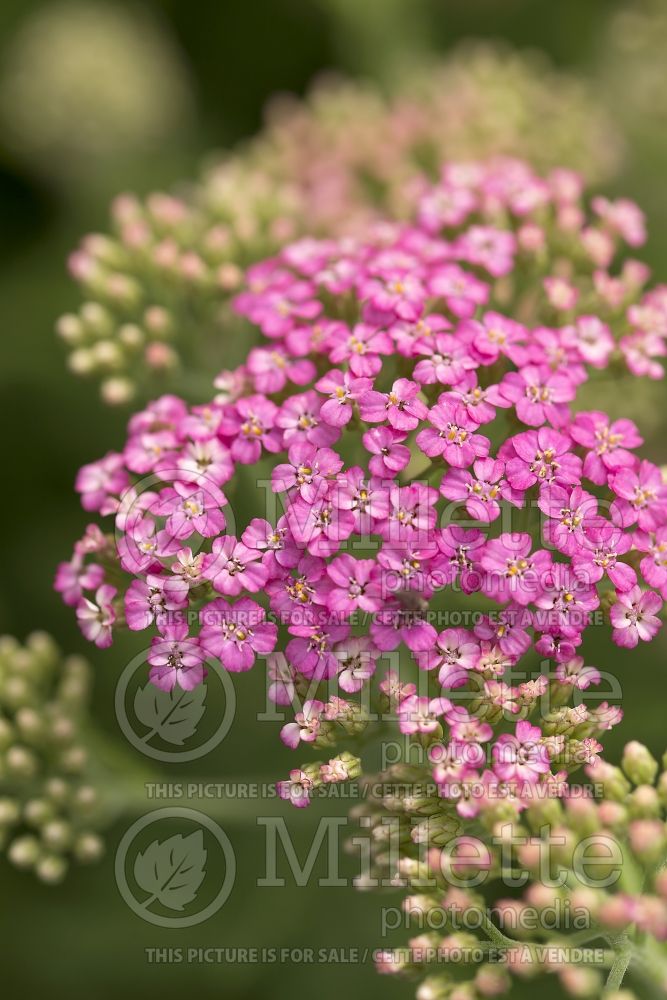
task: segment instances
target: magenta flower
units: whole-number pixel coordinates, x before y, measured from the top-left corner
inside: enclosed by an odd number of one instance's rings
[[[493,746],[494,770],[497,776],[506,781],[536,783],[540,776],[550,771],[550,762],[546,746],[540,742],[542,735],[540,728],[525,721],[516,723],[515,734],[502,734]]]
[[[340,670],[338,676],[338,682],[341,689],[347,693],[354,693],[360,690],[371,678],[375,672],[377,659],[380,655],[380,651],[372,642],[369,636],[349,637],[336,648],[335,652],[340,664]]]
[[[633,543],[632,537],[609,522],[599,520],[588,528],[579,548],[572,555],[572,566],[579,577],[597,583],[606,575],[617,590],[628,590],[636,584],[637,578],[635,570],[620,559],[632,549]]]
[[[327,566],[327,573],[333,584],[327,599],[328,607],[332,612],[348,615],[357,610],[372,612],[378,610],[382,605],[381,571],[374,559],[357,559],[345,554],[337,557]]]
[[[386,393],[369,390],[360,397],[359,407],[362,420],[370,422],[383,422],[387,420],[396,431],[413,431],[427,414],[427,407],[418,397],[420,386],[415,382],[402,378],[395,381],[390,391]]]
[[[551,555],[543,549],[532,553],[533,540],[529,534],[502,533],[498,539],[490,540],[485,547],[481,556],[481,565],[485,573],[482,585],[484,593],[501,603],[512,601],[523,607],[534,602],[537,596],[542,594],[544,583],[548,579],[552,566]]]
[[[362,435],[363,444],[372,456],[369,462],[369,468],[372,474],[381,478],[392,478],[399,472],[407,466],[410,459],[410,449],[401,443],[405,439],[406,435],[387,426],[373,427]]]
[[[570,428],[572,438],[588,450],[584,463],[583,474],[593,482],[599,485],[606,483],[609,473],[634,466],[635,459],[630,450],[642,445],[643,441],[633,421],[624,419],[611,422],[604,413],[594,411],[577,414]]]
[[[99,648],[108,648],[112,643],[112,628],[116,618],[116,613],[113,605],[113,601],[117,593],[116,587],[104,584],[97,589],[94,602],[85,597],[81,598],[76,607],[76,614],[79,626],[84,636]]]
[[[212,483],[208,483],[204,486],[176,481],[173,486],[162,490],[156,503],[152,508],[154,515],[167,518],[164,531],[159,534],[163,540],[162,545],[186,539],[196,532],[205,537],[214,537],[224,530],[226,522],[225,517],[220,508],[227,502],[223,493]]]
[[[612,637],[616,644],[625,648],[634,648],[640,640],[649,641],[657,634],[662,624],[658,616],[664,604],[659,596],[651,591],[642,592],[640,587],[637,586],[626,592],[618,593],[616,603],[611,606],[610,617],[613,628]]]
[[[471,356],[465,344],[454,335],[442,333],[428,339],[418,342],[415,348],[416,353],[425,356],[425,360],[418,362],[413,371],[413,377],[419,384],[434,384],[455,385],[462,380],[466,372],[477,367],[477,362]]]
[[[563,553],[573,556],[581,550],[591,529],[602,524],[598,514],[598,503],[595,497],[578,486],[571,490],[552,484],[542,489],[538,502],[539,509],[549,518],[543,524],[544,537]]]
[[[290,802],[294,806],[298,808],[306,807],[310,805],[310,798],[313,788],[313,782],[304,771],[298,769],[294,769],[289,772],[289,780],[280,781],[276,783],[276,789],[279,797]]]
[[[555,627],[568,636],[581,631],[588,625],[590,611],[595,610],[600,602],[595,588],[585,577],[579,576],[569,565],[555,562],[541,578],[542,591],[533,601],[542,612],[537,613],[534,620],[535,626],[541,630],[547,631]]]
[[[259,393],[272,393],[279,392],[284,388],[288,381],[298,385],[306,385],[313,381],[315,374],[315,368],[312,362],[304,358],[296,359],[290,358],[286,351],[279,347],[273,348],[255,348],[250,351],[246,364],[248,372],[253,380],[255,391]]]
[[[511,605],[494,615],[482,618],[474,627],[474,633],[477,638],[495,646],[504,656],[508,656],[514,661],[518,660],[532,645],[532,638],[528,630],[532,623],[531,615],[524,607]],[[484,672],[484,649],[479,656],[474,669],[480,669],[480,663]]]
[[[328,394],[329,398],[322,405],[320,411],[321,419],[328,424],[338,428],[347,424],[353,416],[353,403],[371,388],[371,378],[355,378],[348,373],[334,369],[318,380],[315,386],[319,392]]]
[[[156,573],[149,573],[145,580],[133,580],[129,586],[124,598],[125,618],[127,626],[132,630],[144,630],[155,622],[160,627],[171,619],[177,619],[178,615],[170,615],[187,607],[189,587],[187,580],[178,576],[167,577]]]
[[[564,426],[568,419],[568,408],[566,404],[576,396],[576,387],[566,375],[553,374],[547,367],[528,365],[515,372],[508,373],[498,387],[500,392],[508,401],[514,403],[518,417],[525,425],[539,427],[547,421],[556,427]]]
[[[276,415],[276,426],[283,430],[283,447],[299,442],[307,442],[318,447],[328,447],[338,439],[340,432],[338,428],[331,426],[322,419],[320,411],[323,404],[317,392],[311,390],[298,396],[292,396],[285,401]]]
[[[342,541],[349,537],[354,528],[354,516],[351,510],[337,505],[342,498],[334,494],[309,503],[300,497],[291,503],[287,511],[287,518],[290,530],[298,545],[306,547],[312,555],[328,557],[337,551]]]
[[[473,669],[479,657],[480,647],[474,636],[463,628],[446,629],[439,633],[433,646],[422,651],[417,651],[416,657],[419,667],[424,670],[439,670],[438,681],[443,688],[456,688],[467,682],[466,672]]]
[[[203,663],[205,655],[198,638],[189,637],[187,622],[175,622],[164,627],[160,636],[153,637],[147,659],[151,666],[149,677],[152,684],[164,691],[169,691],[178,686],[187,692],[202,683],[206,672]]]
[[[527,331],[520,323],[494,312],[486,312],[482,322],[470,322],[464,326],[464,330],[472,335],[472,345],[480,361],[485,364],[491,364],[497,361],[501,355],[505,355],[518,364],[523,362],[525,358],[525,343],[527,336]]]
[[[471,419],[466,409],[446,397],[441,397],[439,402],[428,411],[428,419],[431,426],[419,432],[416,439],[417,446],[427,455],[432,458],[442,455],[443,459],[450,465],[456,468],[466,468],[477,458],[486,458],[491,445],[487,438],[476,433],[478,426]]]
[[[572,453],[572,443],[566,435],[549,428],[542,428],[537,431],[529,431],[518,434],[508,440],[499,453],[506,462],[506,476],[513,489],[523,492],[535,484],[573,486],[580,482],[582,471],[582,463],[580,458]]]
[[[323,702],[316,700],[308,700],[304,702],[302,710],[295,715],[295,721],[282,727],[280,737],[283,743],[294,750],[302,742],[313,742],[317,739],[321,726],[321,718],[325,707]]]
[[[648,554],[641,560],[640,567],[643,577],[649,585],[661,591],[664,598],[667,593],[667,526],[663,526],[654,532],[637,532],[634,537],[635,545],[638,550]],[[619,587],[619,589],[631,589],[628,587]]]
[[[504,499],[518,507],[523,506],[523,500],[520,494],[513,490],[504,478],[504,462],[489,459],[482,459],[475,461],[472,474],[468,470],[452,469],[446,472],[440,486],[440,493],[451,501],[464,501],[466,509],[472,518],[489,523],[497,519],[500,514],[500,501]]]
[[[280,450],[281,434],[275,425],[278,409],[275,404],[259,394],[242,398],[226,407],[220,427],[220,432],[229,443],[232,459],[242,464],[254,464],[259,460],[263,448],[272,453]]]
[[[129,478],[124,467],[123,456],[115,453],[109,453],[99,461],[83,466],[79,471],[76,478],[75,488],[81,495],[81,502],[85,511],[104,511],[110,497],[118,497],[129,484]]]
[[[345,339],[341,337],[333,347],[329,355],[331,362],[336,364],[347,361],[354,376],[359,377],[375,376],[380,370],[382,364],[380,355],[388,355],[392,353],[393,347],[391,339],[387,333],[377,329],[374,325],[358,323],[349,333]]]
[[[261,552],[257,549],[252,549],[232,536],[218,537],[213,541],[211,553],[205,556],[202,565],[202,576],[211,581],[218,592],[236,597],[242,591],[257,592],[263,588],[268,578],[268,570],[261,560]]]
[[[287,645],[286,654],[289,661],[298,666],[299,672],[306,677],[321,680],[331,678],[337,674],[339,665],[335,650],[337,644],[347,640],[349,633],[349,626],[340,624],[309,624],[306,616],[304,623],[291,625],[290,631],[296,634],[296,638],[291,639]]]
[[[658,467],[647,461],[641,461],[637,471],[623,469],[610,475],[609,483],[617,498],[611,505],[611,512],[613,520],[624,528],[636,523],[642,531],[653,531],[667,522],[667,486],[664,482],[661,471]]]
[[[435,642],[437,635],[435,628],[425,620],[420,612],[393,605],[387,600],[382,610],[375,613],[370,628],[370,633],[374,643],[382,651],[391,651],[396,649],[403,641],[412,652],[422,652],[432,647]]]
[[[411,695],[401,701],[397,710],[400,731],[405,734],[424,733],[432,733],[437,729],[438,725],[437,719],[447,713],[452,707],[451,702],[445,698],[436,698],[432,699]]]
[[[84,558],[82,553],[75,552],[70,562],[62,562],[58,565],[54,583],[55,590],[61,593],[64,603],[74,608],[79,602],[85,590],[95,590],[102,584],[104,577],[104,571],[101,566],[93,563],[84,564]]]
[[[256,654],[264,654],[272,652],[277,642],[277,628],[275,624],[266,621],[265,611],[256,602],[244,597],[233,605],[220,598],[204,606],[199,613],[201,626],[200,641],[206,652],[220,660],[223,667],[234,672],[250,670],[254,663]]]
[[[304,500],[311,503],[327,492],[328,487],[327,480],[335,477],[344,463],[337,453],[328,448],[318,448],[306,441],[297,441],[288,448],[289,463],[276,465],[271,475],[272,487],[275,492],[285,492],[296,489]]]
[[[418,483],[414,483],[403,488],[393,484],[389,487],[388,495],[389,505],[385,518],[376,522],[376,530],[388,542],[418,546],[430,545],[434,539],[434,529],[436,518],[435,504],[438,498],[438,492],[433,488]]]

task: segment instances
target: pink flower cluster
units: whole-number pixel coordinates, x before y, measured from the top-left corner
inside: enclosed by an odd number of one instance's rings
[[[219,375],[215,401],[194,407],[165,395],[130,420],[126,448],[82,469],[76,482],[85,509],[112,518],[115,535],[91,527],[70,561],[59,568],[56,587],[75,609],[84,634],[101,647],[110,644],[114,627],[123,622],[132,630],[156,628],[147,657],[155,685],[190,688],[202,681],[207,658],[232,671],[246,670],[281,643],[284,652],[269,658],[273,698],[286,705],[307,690],[314,691],[282,733],[286,745],[334,746],[336,728],[354,732],[356,705],[336,693],[357,694],[370,685],[378,661],[402,647],[434,686],[427,698],[399,681],[383,681],[405,734],[430,733],[445,719],[453,741],[477,746],[463,770],[460,755],[433,761],[438,784],[477,774],[492,728],[480,718],[494,708],[517,714],[544,691],[546,676],[514,686],[506,680],[529,649],[552,661],[560,683],[583,688],[595,678],[577,653],[587,627],[610,605],[614,641],[627,648],[654,637],[667,587],[667,490],[659,469],[636,454],[643,440],[633,422],[570,408],[579,387],[597,370],[625,360],[633,372],[655,377],[667,336],[667,288],[638,297],[647,272],[636,261],[610,272],[621,240],[634,247],[644,239],[641,213],[629,202],[594,201],[592,221],[585,215],[578,178],[563,170],[541,179],[515,160],[447,167],[437,188],[418,192],[416,223],[375,225],[365,239],[301,240],[250,270],[235,308],[265,335],[241,369]],[[484,781],[541,782],[555,780],[550,767],[563,748],[525,720],[495,742]],[[281,512],[244,521],[223,492],[241,465],[265,472]],[[533,275],[542,310],[531,322],[520,298],[507,303],[507,286],[519,272]],[[544,272],[554,243],[587,260],[582,279]],[[451,596],[496,610],[471,617],[472,628],[451,627],[448,605]],[[598,752],[594,735],[618,719],[584,710],[572,724],[589,725],[585,761]],[[312,775],[297,769],[280,794],[307,802]],[[475,711],[463,712],[441,693],[469,686],[479,693]],[[347,770],[331,760],[318,780],[342,780]],[[627,331],[620,335],[610,319],[627,300]],[[601,315],[577,312],[578,301],[590,301],[594,288]]]

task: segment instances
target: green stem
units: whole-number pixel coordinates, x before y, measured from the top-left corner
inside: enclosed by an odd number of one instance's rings
[[[633,942],[624,934],[614,942],[616,957],[610,970],[605,986],[604,995],[611,994],[620,988],[633,956],[634,950]]]

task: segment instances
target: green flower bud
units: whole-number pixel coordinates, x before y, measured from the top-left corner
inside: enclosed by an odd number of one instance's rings
[[[10,862],[18,868],[25,869],[32,867],[35,865],[40,855],[40,845],[38,839],[31,835],[25,835],[14,840],[10,845],[7,853]]]
[[[56,854],[46,854],[39,858],[35,866],[35,871],[39,879],[47,884],[52,885],[60,883],[64,878],[66,874],[68,866],[66,860],[62,857]]]
[[[658,770],[658,764],[647,748],[637,741],[631,741],[625,746],[621,763],[623,771],[634,784],[653,784],[656,778]]]

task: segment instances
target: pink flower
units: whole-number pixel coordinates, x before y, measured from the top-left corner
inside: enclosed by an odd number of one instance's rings
[[[288,663],[284,653],[278,652],[269,654],[266,658],[267,666],[267,674],[270,682],[267,693],[270,700],[279,705],[284,706],[292,704],[295,694],[296,671],[292,665]]]
[[[555,627],[567,635],[583,631],[589,620],[589,612],[596,609],[600,603],[595,587],[584,577],[578,576],[570,566],[562,563],[554,563],[542,578],[542,591],[533,602],[543,611],[537,613],[534,620],[534,625],[542,631],[547,631]]]
[[[95,594],[95,602],[83,597],[79,601],[76,607],[76,616],[81,630],[86,639],[93,642],[100,648],[108,648],[112,643],[112,627],[116,619],[116,613],[113,606],[113,601],[117,593],[116,587],[105,584],[98,588]]]
[[[226,503],[226,499],[220,490],[212,483],[208,483],[204,486],[176,481],[173,486],[161,491],[158,502],[152,508],[154,514],[167,518],[164,530],[161,534],[165,541],[182,540],[187,539],[195,532],[206,537],[217,536],[225,527],[225,517],[220,508]]]
[[[73,607],[79,603],[84,590],[95,590],[101,585],[104,578],[104,571],[99,565],[92,563],[84,564],[83,555],[75,552],[69,562],[62,562],[58,564],[54,585],[55,590],[61,593],[64,603]]]
[[[489,523],[500,516],[500,500],[504,499],[516,506],[522,506],[524,500],[508,485],[503,476],[505,463],[488,459],[480,459],[474,463],[473,474],[466,470],[453,469],[446,472],[440,486],[441,494],[451,500],[465,501],[466,509],[472,518]]]
[[[363,444],[372,456],[369,462],[369,470],[376,476],[381,477],[392,478],[406,467],[410,459],[410,449],[401,443],[405,438],[405,434],[387,426],[373,427],[362,435]]]
[[[637,550],[648,554],[641,561],[640,566],[643,577],[650,586],[661,590],[663,597],[667,596],[667,526],[663,526],[654,532],[637,532],[634,539]]]
[[[612,637],[616,644],[625,648],[634,648],[640,640],[649,641],[658,633],[662,623],[657,616],[664,604],[659,596],[651,591],[642,592],[640,587],[637,586],[626,592],[617,594],[617,601],[610,609],[610,617],[613,628]]]
[[[347,554],[343,554],[334,559],[327,567],[327,573],[334,586],[328,594],[328,607],[332,612],[348,615],[357,610],[369,612],[378,610],[382,605],[382,596],[380,568],[373,559],[355,559]]]
[[[631,533],[625,533],[619,528],[608,522],[599,521],[589,527],[578,548],[572,553],[572,566],[578,576],[596,583],[606,575],[618,590],[629,590],[637,583],[637,577],[634,569],[620,558],[631,550],[633,543]]]
[[[337,364],[344,361],[348,361],[352,374],[357,377],[367,377],[376,375],[381,369],[381,355],[388,355],[392,353],[393,345],[388,334],[371,325],[359,323],[348,334],[346,338],[339,338],[337,343],[333,347],[329,355],[331,362]]]
[[[578,317],[574,326],[568,327],[568,338],[570,343],[576,347],[582,360],[593,367],[600,369],[606,367],[615,346],[613,337],[608,326],[597,317],[592,315]]]
[[[289,630],[297,634],[296,638],[291,639],[287,646],[286,653],[289,661],[297,665],[301,674],[308,678],[327,679],[337,674],[339,664],[335,651],[336,645],[348,639],[350,626],[338,624],[309,624],[307,618],[303,625],[292,625]]]
[[[250,351],[246,364],[248,372],[253,379],[255,391],[261,393],[273,393],[281,391],[287,385],[288,380],[298,385],[305,385],[311,382],[315,376],[315,368],[312,362],[306,359],[291,359],[286,352],[278,346],[272,349],[266,348],[255,348]]]
[[[415,348],[416,353],[425,356],[426,360],[418,362],[413,371],[413,377],[419,384],[431,384],[438,383],[448,385],[455,385],[461,381],[466,372],[477,367],[477,363],[470,355],[466,346],[461,340],[450,334],[442,333],[429,339],[418,342]]]
[[[472,344],[481,362],[485,364],[492,364],[502,355],[509,357],[515,363],[522,363],[525,357],[525,350],[524,345],[527,332],[523,326],[515,321],[494,312],[486,312],[482,322],[472,322],[463,328],[472,333]]]
[[[276,782],[276,787],[279,797],[290,802],[294,806],[298,808],[306,807],[310,805],[310,796],[314,787],[313,782],[304,771],[298,769],[294,769],[289,772],[289,780]]]
[[[482,586],[484,593],[501,603],[511,600],[524,607],[535,601],[536,597],[541,594],[552,565],[549,553],[542,549],[531,554],[533,543],[531,536],[526,533],[502,533],[499,538],[490,540],[481,554],[481,565],[485,574]]]
[[[588,449],[582,473],[596,484],[601,485],[607,482],[608,473],[624,468],[631,468],[636,461],[630,450],[644,443],[634,423],[623,418],[612,423],[605,413],[594,411],[577,414],[569,430],[574,441]]]
[[[440,401],[428,411],[428,419],[431,426],[419,432],[416,438],[416,444],[425,454],[432,458],[442,455],[445,461],[456,468],[465,468],[472,464],[475,458],[484,458],[489,454],[490,443],[487,438],[476,433],[477,425],[470,418],[466,409],[452,400],[441,396]]]
[[[170,612],[177,612],[187,606],[189,587],[186,580],[177,576],[168,577],[149,573],[145,580],[133,580],[125,595],[124,602],[126,623],[131,630],[141,630],[147,628],[155,621],[160,628],[162,622],[170,620]],[[179,615],[172,615],[175,620]]]
[[[591,684],[596,685],[600,683],[600,674],[598,670],[591,666],[585,666],[585,661],[583,657],[576,656],[563,663],[559,663],[556,669],[555,674],[560,683],[574,687],[580,690],[586,690]]]
[[[576,388],[567,376],[551,373],[548,368],[528,365],[515,372],[511,372],[505,376],[499,387],[500,393],[508,400],[515,404],[517,416],[521,421],[529,426],[539,427],[547,421],[557,427],[564,425],[568,418],[568,408],[566,404],[575,398]]]
[[[360,397],[359,404],[361,418],[366,421],[373,422],[382,422],[387,420],[395,430],[402,431],[414,430],[427,413],[427,406],[417,398],[420,388],[418,384],[402,377],[394,382],[391,390],[387,393],[383,393],[372,390],[367,391]]]
[[[416,656],[419,667],[424,670],[439,669],[438,680],[441,686],[452,688],[458,687],[467,682],[466,672],[474,668],[479,656],[479,645],[472,634],[463,629],[446,629],[439,633],[433,647],[417,652]]]
[[[667,486],[664,482],[660,468],[647,461],[642,461],[637,471],[622,469],[610,476],[609,483],[617,498],[611,505],[612,520],[626,528],[636,522],[642,531],[653,531],[667,521]]]
[[[336,648],[335,653],[340,663],[341,668],[337,678],[340,688],[347,693],[354,693],[360,690],[373,675],[376,668],[376,661],[380,654],[380,650],[376,648],[368,636],[361,636],[348,638]]]
[[[242,398],[226,407],[220,427],[221,434],[228,440],[232,458],[237,462],[244,464],[254,464],[259,460],[263,448],[272,453],[280,451],[281,435],[275,425],[278,409],[274,403],[259,394]]]
[[[329,399],[322,404],[320,414],[323,421],[335,427],[341,427],[347,424],[353,415],[353,402],[359,399],[365,392],[371,388],[371,380],[367,378],[356,378],[348,373],[334,369],[316,382],[316,388],[321,392],[329,395]]]
[[[436,698],[432,699],[411,695],[401,701],[398,707],[399,730],[404,734],[425,733],[433,733],[438,727],[437,719],[447,713],[451,708],[451,702],[445,698]]]
[[[106,505],[110,496],[119,496],[129,484],[129,478],[125,469],[122,455],[110,452],[102,460],[83,466],[79,471],[76,478],[75,488],[81,495],[81,502],[84,509],[88,511],[101,511]]]
[[[327,492],[327,479],[334,478],[344,464],[337,453],[328,448],[318,448],[306,441],[297,441],[288,448],[289,463],[276,465],[271,475],[272,487],[275,492],[285,492],[296,488],[303,499],[311,503]]]
[[[552,485],[542,489],[538,502],[539,509],[550,518],[543,525],[545,539],[549,541],[562,552],[573,557],[586,542],[586,537],[590,529],[602,524],[597,512],[598,503],[596,498],[577,486],[572,490],[556,485]]]
[[[232,535],[214,539],[211,553],[203,558],[202,575],[205,579],[211,580],[216,590],[227,595],[235,596],[243,591],[256,592],[263,588],[268,578],[268,570],[261,561],[261,553],[256,549],[251,549]]]
[[[147,659],[151,666],[149,677],[152,684],[164,691],[170,691],[177,685],[182,689],[188,691],[202,683],[205,673],[203,662],[205,655],[197,638],[189,637],[187,622],[177,622],[164,626],[161,635],[152,639],[151,646]]]
[[[515,435],[501,448],[502,456],[506,461],[506,476],[513,489],[523,492],[537,483],[544,485],[557,484],[565,486],[578,484],[581,478],[582,468],[582,460],[573,454],[571,440],[565,435],[549,428],[542,428],[537,431],[529,431]]]
[[[201,627],[200,640],[207,653],[219,659],[225,668],[234,672],[249,670],[253,666],[256,654],[264,654],[272,652],[277,642],[277,629],[275,624],[266,621],[265,611],[256,602],[244,597],[233,605],[220,598],[204,606],[199,613]]]
[[[294,750],[302,742],[313,742],[317,739],[321,726],[321,717],[324,710],[324,703],[317,700],[306,700],[303,705],[302,711],[295,714],[295,721],[282,727],[280,737],[283,743]]]
[[[516,723],[515,734],[502,734],[493,746],[494,771],[502,780],[533,783],[538,782],[540,775],[550,772],[550,763],[546,746],[539,742],[542,734],[540,729],[526,721]]]

